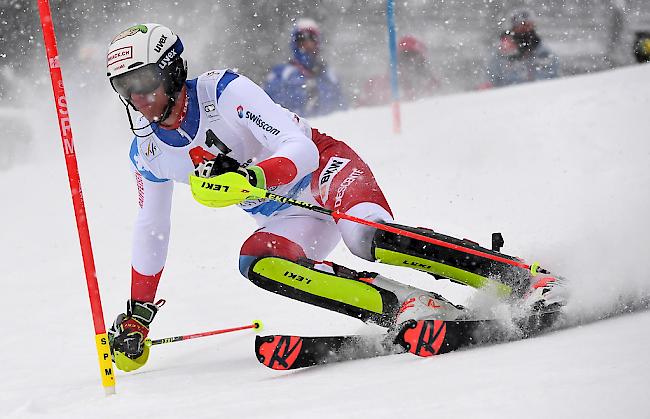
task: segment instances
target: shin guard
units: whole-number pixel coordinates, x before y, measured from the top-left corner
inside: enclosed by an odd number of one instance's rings
[[[358,318],[364,321],[371,321],[383,326],[388,326],[392,324],[396,312],[399,307],[397,297],[394,292],[372,284],[377,274],[365,272],[357,272],[336,264],[331,265],[331,272],[315,268],[313,261],[306,260],[297,262],[277,257],[261,257],[253,262],[248,272],[248,277],[255,285],[277,294],[354,317]]]
[[[459,239],[441,234],[425,228],[417,228],[393,224],[388,225],[457,246],[461,249],[454,249],[381,230],[377,230],[373,240],[373,254],[376,260],[382,263],[399,266],[405,266],[477,288],[493,287],[500,296],[520,295],[528,286],[530,275],[530,271],[501,262],[462,251],[463,247],[515,261],[519,259],[481,247],[477,244],[466,239]]]

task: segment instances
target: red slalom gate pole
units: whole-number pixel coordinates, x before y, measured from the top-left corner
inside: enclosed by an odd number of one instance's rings
[[[263,329],[263,323],[259,320],[254,320],[251,325],[246,325],[232,328],[216,330],[192,334],[188,335],[184,335],[152,340],[148,338],[144,343],[148,346],[171,343],[186,340],[233,332],[243,330],[252,329],[257,332]]]
[[[95,332],[95,338],[102,384],[107,395],[115,393],[115,380],[107,335],[105,327],[90,238],[83,199],[79,174],[63,81],[59,61],[58,51],[49,2],[48,0],[38,0],[38,6],[54,96],[63,148],[71,192],[82,255]]]

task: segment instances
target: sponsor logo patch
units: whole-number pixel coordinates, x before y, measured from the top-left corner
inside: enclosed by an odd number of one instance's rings
[[[304,283],[309,284],[313,281],[312,280],[308,278],[290,271],[285,271],[284,276],[297,281],[302,282],[306,282]]]
[[[406,260],[405,259],[402,263],[407,266],[412,267],[419,270],[428,270],[432,269],[432,266],[427,264],[423,264],[416,261]]]
[[[51,69],[53,69],[60,68],[59,57],[58,55],[49,59],[49,65]]]
[[[260,115],[256,115],[249,111],[245,111],[246,118],[251,120],[255,124],[263,130],[273,135],[278,135],[281,131],[267,123],[262,119]],[[239,117],[242,118],[242,116]]]
[[[206,101],[201,103],[201,104],[208,119],[213,120],[220,119],[220,116],[216,109],[216,105],[214,101]]]
[[[420,303],[431,308],[441,308],[441,306],[437,304],[436,305],[436,300],[429,296],[424,295],[420,295],[422,296],[419,296]]]
[[[321,198],[323,202],[327,201],[329,194],[331,183],[336,174],[340,173],[343,169],[350,161],[349,159],[338,157],[331,157],[323,170],[320,174],[319,179],[319,193]]]
[[[237,106],[236,110],[239,117],[239,118],[243,118],[244,117],[243,108],[240,104],[239,106]]]
[[[361,176],[365,173],[359,169],[353,169],[352,173],[345,179],[337,189],[337,193],[336,193],[334,206],[335,208],[339,207],[342,203],[343,198],[348,187],[353,183]]]
[[[160,38],[155,47],[154,46],[154,51],[159,53],[161,52],[163,47],[167,40],[167,38],[163,33]]]
[[[144,187],[142,178],[142,174],[140,172],[136,171],[135,173],[138,192],[138,201],[140,208],[143,208],[144,204]]]
[[[152,138],[143,142],[140,147],[141,154],[146,160],[151,161],[162,153],[161,149],[158,146]]]
[[[173,60],[178,54],[175,50],[171,50],[164,56],[159,60],[158,65],[160,69],[165,69]]]
[[[137,25],[129,28],[117,35],[111,42],[111,44],[123,38],[134,35],[140,32],[143,33],[147,33],[148,29],[147,26],[143,25]]]
[[[132,58],[132,54],[133,48],[132,46],[123,47],[110,51],[107,55],[107,65],[109,66],[121,61]]]

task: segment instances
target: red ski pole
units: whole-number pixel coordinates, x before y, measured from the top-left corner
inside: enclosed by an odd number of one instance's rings
[[[53,90],[64,154],[72,197],[89,297],[95,333],[95,339],[102,383],[107,395],[115,393],[115,379],[113,371],[109,345],[105,327],[89,232],[86,216],[72,133],[64,88],[52,18],[48,0],[38,0],[39,12]]]
[[[148,346],[171,343],[186,340],[233,332],[243,330],[252,329],[257,332],[263,330],[263,323],[259,320],[254,320],[251,324],[232,328],[209,331],[186,335],[177,336],[152,340],[148,339],[144,342]]]
[[[384,231],[430,243],[447,248],[499,262],[530,271],[534,275],[538,273],[547,273],[536,263],[529,265],[517,259],[505,257],[500,255],[486,252],[481,249],[477,249],[452,243],[396,227],[355,217],[339,211],[334,211],[317,205],[276,194],[262,188],[252,187],[243,177],[232,172],[228,172],[212,178],[201,178],[190,174],[190,185],[195,199],[207,206],[220,207],[230,205],[231,202],[240,202],[246,199],[254,198],[267,199],[328,215],[337,220],[341,219],[369,226]],[[210,191],[204,194],[206,190]]]
[[[256,188],[264,193],[260,192],[256,197],[264,197],[276,201],[300,207],[317,212],[329,215],[337,220],[341,219],[369,226],[377,229],[412,238],[462,252],[478,256],[500,262],[527,270],[531,270],[534,274],[538,272],[544,273],[542,269],[536,264],[530,265],[520,261],[502,257],[471,248],[458,245],[395,227],[355,217],[339,211],[333,211],[316,205],[275,194],[267,191]]]

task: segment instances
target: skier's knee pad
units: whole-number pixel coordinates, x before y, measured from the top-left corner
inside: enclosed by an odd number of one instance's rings
[[[387,225],[430,238],[438,242],[438,244],[382,230],[377,230],[374,237],[372,250],[376,260],[382,263],[399,266],[404,266],[453,280],[457,282],[477,288],[493,286],[500,295],[508,296],[514,291],[518,292],[522,285],[529,277],[528,272],[515,268],[509,264],[491,259],[471,252],[476,251],[484,254],[497,256],[503,259],[517,260],[518,259],[481,247],[475,243],[465,239],[459,239],[441,234],[425,228],[404,226],[396,224]],[[470,248],[470,252],[462,250]]]
[[[283,257],[290,260],[295,260],[306,257],[305,253],[300,245],[286,237],[277,234],[264,231],[257,231],[250,236],[242,245],[240,252],[239,263],[239,268],[240,272],[244,277],[248,278],[248,271],[252,263],[257,259],[263,256],[269,256],[273,255]]]
[[[372,274],[365,272],[357,272],[336,264],[330,264],[328,271],[315,268],[314,262],[306,259],[295,261],[279,257],[266,256],[255,259],[250,265],[247,272],[248,279],[256,285],[271,292],[367,321],[372,321],[381,325],[389,325],[397,308],[397,298],[394,293],[373,285],[371,280],[378,274]]]

